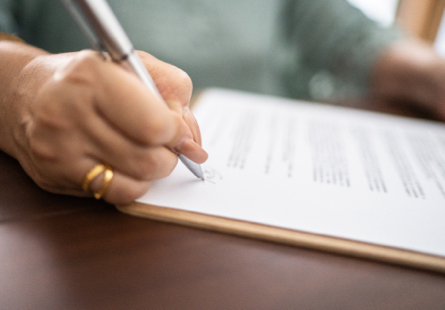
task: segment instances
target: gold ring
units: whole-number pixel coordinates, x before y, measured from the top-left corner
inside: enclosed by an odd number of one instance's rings
[[[96,192],[93,192],[95,198],[98,199],[102,198],[108,190],[109,186],[114,174],[110,165],[106,164],[99,164],[95,166],[87,173],[87,174],[82,184],[82,187],[84,191],[88,192],[89,190],[90,185],[93,180],[102,173],[104,173],[104,179],[103,184],[100,190]]]
[[[104,179],[102,187],[99,191],[93,193],[95,198],[97,199],[101,199],[106,193],[109,187],[109,186],[114,174],[112,169],[111,166],[107,165],[104,173]]]

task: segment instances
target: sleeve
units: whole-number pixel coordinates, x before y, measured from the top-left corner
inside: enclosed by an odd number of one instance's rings
[[[365,94],[368,88],[371,70],[380,52],[387,46],[404,35],[396,28],[385,28],[368,19],[361,11],[352,6],[344,0],[287,0],[284,9],[282,22],[284,31],[284,40],[296,57],[294,68],[285,73],[285,82],[290,93],[297,96],[321,100],[355,96]]]
[[[15,18],[14,20],[13,5],[13,0],[0,0],[0,32],[8,33],[9,34],[18,35],[18,28]]]
[[[9,34],[17,36],[29,43],[33,44],[35,39],[33,33],[38,27],[42,17],[42,9],[46,6],[54,4],[52,2],[45,0],[0,0],[0,31]],[[51,0],[54,1],[61,1],[59,0]]]

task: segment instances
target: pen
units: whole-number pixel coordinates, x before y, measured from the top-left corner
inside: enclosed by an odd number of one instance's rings
[[[106,0],[62,0],[66,8],[71,14],[90,43],[92,47],[100,52],[107,51],[114,62],[118,63],[135,73],[150,90],[161,102],[165,102],[148,72],[134,49],[132,44],[116,17],[109,6]],[[204,180],[204,176],[201,166],[193,162],[183,155],[179,153],[179,158],[182,162],[195,176]]]

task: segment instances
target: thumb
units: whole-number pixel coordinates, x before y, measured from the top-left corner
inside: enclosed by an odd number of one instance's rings
[[[208,156],[207,152],[201,147],[201,139],[198,127],[198,131],[199,140],[198,142],[194,139],[194,135],[190,127],[184,119],[175,113],[180,124],[178,127],[178,131],[176,137],[168,147],[178,154],[182,154],[189,159],[199,164],[203,163],[207,160]],[[196,120],[195,122],[197,127]]]

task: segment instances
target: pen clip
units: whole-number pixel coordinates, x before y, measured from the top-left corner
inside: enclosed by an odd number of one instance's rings
[[[70,13],[74,20],[77,24],[92,47],[94,49],[100,53],[101,57],[105,60],[107,58],[104,52],[107,52],[106,47],[104,43],[100,38],[93,30],[90,26],[81,12],[77,4],[72,0],[61,0],[66,9]]]

